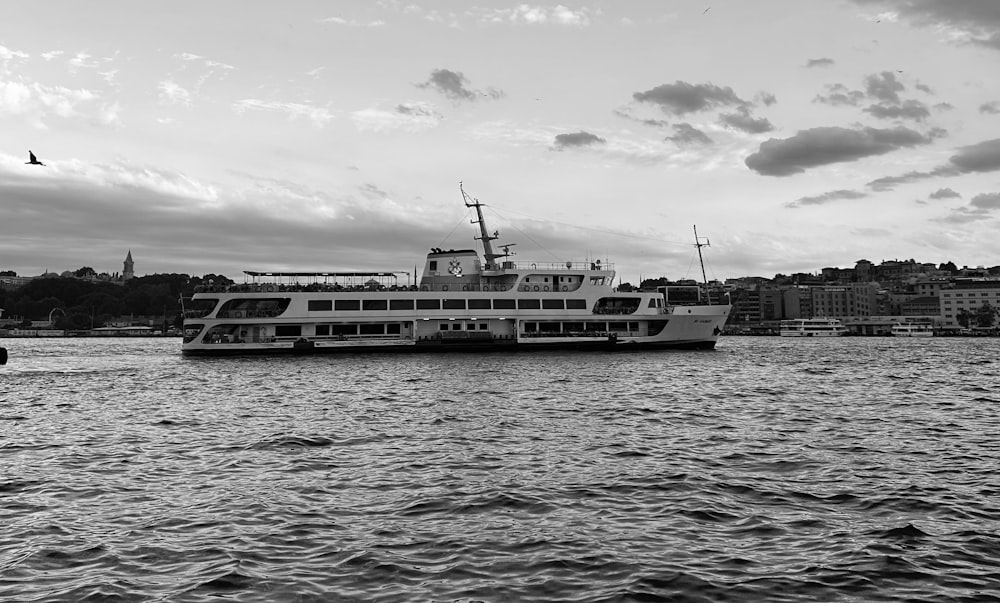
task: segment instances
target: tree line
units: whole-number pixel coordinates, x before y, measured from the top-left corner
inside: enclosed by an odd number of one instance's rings
[[[55,329],[74,330],[97,328],[124,316],[154,318],[159,318],[165,326],[182,326],[180,298],[191,296],[197,286],[210,284],[234,284],[228,277],[212,274],[196,277],[185,274],[170,273],[150,275],[132,278],[120,284],[105,281],[63,277],[37,278],[17,289],[0,289],[0,308],[4,308],[3,317],[23,317],[23,326],[28,326],[31,321],[48,320],[51,314]],[[82,268],[74,274],[86,274],[86,269]]]

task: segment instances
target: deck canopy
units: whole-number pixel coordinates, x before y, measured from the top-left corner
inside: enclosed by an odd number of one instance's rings
[[[410,276],[410,272],[303,272],[257,271],[244,270],[245,281],[253,283],[269,282],[274,283],[304,283],[340,284],[347,286],[369,285],[373,284],[384,285],[396,285],[400,274]]]

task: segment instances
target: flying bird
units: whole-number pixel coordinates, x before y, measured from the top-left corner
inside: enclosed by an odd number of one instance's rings
[[[710,7],[706,8],[703,12],[703,14],[705,14],[712,8]]]
[[[35,156],[31,150],[29,150],[29,162],[26,162],[26,164],[36,165],[40,165],[44,166],[45,164],[37,160],[36,156]]]

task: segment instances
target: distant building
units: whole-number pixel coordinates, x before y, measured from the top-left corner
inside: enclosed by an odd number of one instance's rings
[[[126,281],[134,278],[134,263],[131,255],[131,251],[129,250],[126,257],[124,261],[124,265],[122,275],[122,280]]]
[[[954,283],[954,289],[942,289],[940,295],[940,310],[945,326],[959,326],[957,316],[963,311],[973,314],[987,302],[994,309],[1000,308],[1000,281],[991,281],[981,280],[965,281],[959,280]]]

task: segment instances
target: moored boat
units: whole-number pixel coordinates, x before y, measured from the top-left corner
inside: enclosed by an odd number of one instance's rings
[[[838,319],[824,318],[799,318],[780,321],[779,335],[783,337],[825,337],[842,336],[847,334],[848,330]]]
[[[895,337],[931,337],[934,335],[932,325],[925,323],[898,323],[891,328],[891,335]]]
[[[552,264],[514,262],[508,245],[492,246],[499,234],[489,234],[479,202],[462,191],[464,203],[476,211],[483,257],[475,249],[430,249],[418,282],[400,285],[397,272],[271,272],[245,271],[245,284],[201,289],[184,301],[184,355],[421,351],[570,349],[713,348],[732,307],[727,304],[670,305],[664,295],[656,291],[619,291],[614,288],[614,265],[595,261]]]

